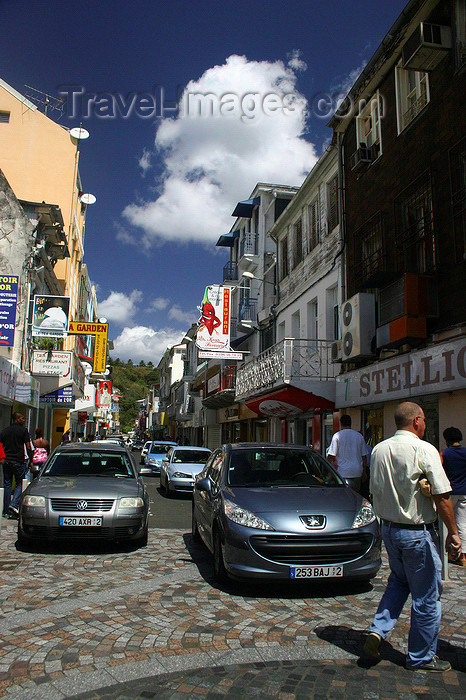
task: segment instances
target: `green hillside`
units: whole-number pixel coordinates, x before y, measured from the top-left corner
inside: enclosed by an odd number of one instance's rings
[[[138,416],[138,408],[137,401],[146,397],[150,391],[154,386],[159,384],[159,371],[150,362],[146,364],[142,360],[138,365],[134,365],[131,360],[125,363],[118,358],[114,360],[110,358],[110,363],[112,370],[111,377],[113,384],[113,392],[118,391],[121,396],[119,403],[120,409],[120,424],[121,432],[125,433],[134,428],[135,422]]]

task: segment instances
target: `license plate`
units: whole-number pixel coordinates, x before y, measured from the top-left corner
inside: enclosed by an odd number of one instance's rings
[[[102,526],[103,518],[101,517],[78,517],[60,516],[59,521],[59,526],[82,527],[91,527]]]
[[[308,566],[304,567],[290,567],[290,578],[294,579],[303,578],[324,578],[343,577],[343,566],[331,566],[327,567],[323,566]]]

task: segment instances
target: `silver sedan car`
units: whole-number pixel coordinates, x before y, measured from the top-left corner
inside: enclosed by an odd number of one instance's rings
[[[236,579],[300,579],[367,580],[375,576],[381,565],[381,537],[378,523],[370,503],[350,488],[322,456],[310,448],[283,444],[245,443],[223,445],[213,453],[195,483],[192,511],[192,533],[194,540],[203,542],[213,554],[215,575],[220,583],[230,577]]]
[[[165,495],[169,497],[176,492],[192,492],[196,475],[202,471],[208,458],[211,454],[211,450],[207,448],[192,446],[177,446],[171,448],[161,463],[160,480],[160,486]]]
[[[111,443],[72,443],[55,449],[36,478],[23,492],[20,503],[18,529],[19,544],[35,540],[97,540],[134,541],[143,546],[147,543],[148,529],[149,496],[142,478],[138,475],[136,465],[127,449]]]

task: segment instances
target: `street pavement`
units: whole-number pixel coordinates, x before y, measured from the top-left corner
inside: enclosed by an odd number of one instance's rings
[[[454,669],[444,674],[414,673],[403,668],[410,609],[405,610],[389,641],[382,644],[382,662],[368,669],[359,658],[365,633],[381,595],[388,571],[385,563],[373,585],[304,582],[230,585],[220,588],[214,582],[211,558],[203,547],[192,543],[190,533],[179,529],[150,529],[148,547],[140,549],[113,547],[59,547],[18,551],[16,547],[16,522],[3,519],[0,535],[0,586],[1,596],[0,697],[45,700],[67,698],[91,699],[168,698],[178,699],[251,698],[290,700],[297,698],[374,698],[433,699],[466,697],[466,620],[464,594],[466,568],[451,567],[451,580],[444,585],[443,616],[439,649],[441,658],[449,659]]]

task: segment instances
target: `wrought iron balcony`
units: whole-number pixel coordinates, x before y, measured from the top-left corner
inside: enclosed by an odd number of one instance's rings
[[[301,386],[305,389],[307,385],[326,382],[334,384],[334,379],[340,370],[339,366],[331,362],[331,345],[333,341],[321,340],[293,339],[285,339],[272,346],[238,369],[236,383],[236,400],[240,401],[251,396],[262,393],[266,390],[283,385],[290,384]]]
[[[245,255],[256,255],[258,252],[258,235],[254,233],[244,233],[241,238],[240,241],[239,253],[241,257]]]
[[[238,266],[236,262],[228,261],[223,268],[223,282],[232,281],[238,281]]]

